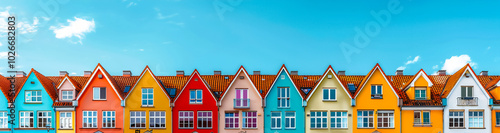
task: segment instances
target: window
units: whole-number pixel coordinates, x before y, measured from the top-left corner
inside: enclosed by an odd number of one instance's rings
[[[146,116],[145,111],[131,111],[130,114],[130,128],[145,128],[146,126]]]
[[[484,118],[483,111],[469,111],[469,127],[472,128],[483,128],[484,126],[484,120],[483,122]]]
[[[97,128],[97,111],[83,111],[83,128]]]
[[[61,123],[59,124],[61,129],[72,129],[72,112],[61,112],[59,113],[60,117],[59,115],[60,120],[59,122]]]
[[[382,97],[382,85],[372,85],[371,88],[371,98],[374,99],[381,99]]]
[[[285,129],[295,129],[296,127],[296,113],[294,112],[285,112]]]
[[[73,100],[73,91],[62,91],[62,100]]]
[[[253,111],[245,111],[243,113],[242,111],[243,122],[242,120],[243,124],[243,128],[257,128],[257,112]]]
[[[347,118],[347,112],[336,112],[332,111],[331,114],[331,128],[347,128],[348,123]]]
[[[202,102],[202,90],[198,89],[194,90],[190,90],[190,98],[189,102],[192,103],[197,104],[201,104]]]
[[[414,125],[429,125],[430,123],[430,111],[414,111]]]
[[[0,128],[8,128],[8,120],[7,111],[4,111],[0,112]]]
[[[116,124],[115,113],[115,111],[103,111],[103,123],[102,127],[105,128],[114,128]]]
[[[314,112],[311,112],[310,116],[312,117],[310,118],[311,124],[311,128],[317,128],[315,129],[323,128],[327,128],[327,112],[319,111],[313,111]]]
[[[94,87],[93,90],[93,100],[106,100],[106,88],[104,87]]]
[[[141,96],[142,102],[142,106],[153,106],[153,88],[142,88],[142,98]]]
[[[189,128],[193,128],[194,126],[194,112],[192,111],[180,111],[179,114],[179,128],[184,129]]]
[[[233,106],[241,108],[245,107],[249,107],[248,90],[249,89],[236,89],[236,98],[234,102],[236,103],[234,103],[235,105]]]
[[[38,117],[38,121],[37,121],[39,129],[40,128],[51,127],[51,122],[52,124],[51,119],[52,121],[51,117],[52,119],[51,112],[49,111],[41,111],[37,112],[38,114],[37,119]]]
[[[392,111],[377,111],[377,125],[378,123],[377,127],[382,128],[394,128],[394,112]]]
[[[449,114],[449,128],[464,128],[464,112],[462,111],[450,111]]]
[[[430,123],[430,112],[429,111],[425,111],[422,113],[423,119],[423,124],[425,125],[429,125]]]
[[[286,108],[290,107],[289,102],[290,99],[289,88],[278,88],[278,108]]]
[[[324,88],[323,91],[323,100],[326,101],[335,101],[336,99],[336,89],[330,88]]]
[[[239,128],[239,113],[237,112],[226,112],[225,115],[225,128],[230,129]]]
[[[211,129],[212,127],[212,112],[208,111],[198,111],[197,114],[198,112],[197,121],[197,126],[198,128]]]
[[[494,112],[496,113],[495,117],[496,115],[496,126],[500,126],[500,112]]]
[[[42,102],[42,96],[41,91],[25,91],[25,102],[31,103],[38,102]]]
[[[32,111],[20,111],[20,127],[23,128],[33,128],[34,124],[34,115]]]
[[[419,111],[414,111],[414,124],[421,124],[421,112]]]
[[[462,86],[461,89],[461,97],[464,98],[468,98],[472,97],[472,93],[473,93],[472,91],[473,87],[471,86]]]
[[[426,89],[428,88],[424,87],[415,87],[415,99],[420,100],[426,100]]]
[[[357,126],[359,128],[372,128],[374,127],[373,124],[374,117],[373,114],[375,112],[371,111],[358,111],[357,114],[357,123],[358,121]]]
[[[149,114],[149,120],[150,118],[149,125],[150,123],[149,127],[152,128],[166,128],[166,123],[165,125],[166,120],[166,116],[165,111],[150,111]]]
[[[281,112],[271,112],[271,129],[281,129]]]

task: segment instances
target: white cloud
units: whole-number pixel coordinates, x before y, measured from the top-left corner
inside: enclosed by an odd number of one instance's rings
[[[16,26],[16,30],[21,34],[32,33],[34,33],[38,31],[38,27],[39,21],[37,17],[33,17],[33,22],[31,22],[23,20],[22,21],[18,20],[20,18],[16,18],[16,22],[17,22]],[[8,23],[8,17],[10,17],[10,13],[9,12],[11,9],[10,5],[6,7],[0,7],[0,34],[1,32],[0,37],[3,37],[7,35],[2,33],[4,33],[8,32],[8,31],[7,27],[9,26]]]
[[[130,2],[126,7],[128,8],[129,7],[137,5],[138,4],[134,2]]]
[[[8,56],[8,52],[0,52],[0,59],[6,59]]]
[[[450,58],[445,60],[445,61],[441,70],[446,70],[448,74],[452,74],[454,73],[463,67],[468,63],[473,67],[477,65],[477,63],[473,62],[472,61],[469,55],[464,54],[464,55],[457,56],[453,56]]]
[[[144,51],[144,49],[139,49],[139,51]]]
[[[55,27],[57,26],[52,26],[51,25],[50,30],[53,30],[56,35],[56,38],[60,39],[76,37],[79,39],[78,43],[82,44],[82,42],[81,42],[85,35],[85,33],[89,33],[93,31],[95,31],[95,23],[93,19],[91,21],[80,18],[74,17],[75,20],[71,20],[69,19],[66,21],[70,24],[66,26],[62,25]]]
[[[72,72],[71,75],[76,75],[78,73]]]
[[[22,21],[17,24],[19,30],[21,34],[32,33],[37,32],[37,30],[38,26],[37,26],[39,23],[39,19],[36,17],[33,18],[33,22],[32,24],[25,22]]]
[[[418,56],[417,56],[412,60],[410,60],[405,63],[405,65],[413,64],[417,62],[418,62],[420,57]]]
[[[163,20],[162,19],[172,18],[180,14],[178,13],[173,13],[169,15],[165,16],[162,14],[160,9],[158,8],[154,8],[154,9],[157,13],[157,19]]]
[[[401,66],[396,69],[398,70],[405,70],[407,68],[405,66]]]

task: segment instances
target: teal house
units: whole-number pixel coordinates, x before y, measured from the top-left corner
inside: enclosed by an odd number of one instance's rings
[[[55,128],[55,112],[52,106],[54,101],[57,97],[55,85],[52,81],[35,70],[31,69],[25,80],[16,92],[14,96],[15,113],[15,125],[13,125],[14,133],[55,133],[54,126]]]
[[[0,87],[3,94],[4,95],[0,95],[0,133],[7,133],[11,132],[11,128],[12,126],[8,122],[10,119],[8,115],[6,114],[9,114],[10,109],[8,108],[9,104],[8,104],[11,100],[10,96],[9,98],[10,86],[10,81],[5,77],[1,75],[0,76]]]
[[[277,75],[273,83],[265,96],[264,119],[265,125],[264,127],[265,133],[305,133],[304,122],[304,115],[303,96],[299,89],[296,86],[291,78],[284,64]]]

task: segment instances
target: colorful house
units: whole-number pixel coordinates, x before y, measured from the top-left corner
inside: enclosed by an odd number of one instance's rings
[[[291,78],[284,64],[276,76],[270,88],[267,92],[264,98],[265,102],[264,114],[265,114],[264,120],[265,126],[264,125],[265,130],[264,132],[282,133],[286,132],[291,133],[304,133],[304,128],[301,126],[304,125],[304,108],[305,104],[303,104],[304,99],[302,91],[299,90]]]
[[[393,87],[390,81],[385,74],[379,65],[380,64],[376,64],[374,68],[367,74],[361,82],[354,96],[355,101],[353,111],[353,124],[356,128],[353,128],[353,132],[358,133],[370,133],[374,132],[393,133],[397,133],[401,132],[400,127],[400,97],[397,90]]]
[[[172,131],[172,112],[170,103],[171,103],[170,97],[166,91],[163,87],[161,83],[152,72],[148,66],[145,67],[139,78],[128,93],[125,98],[125,105],[124,120],[125,126],[124,133],[133,133],[137,131],[143,132],[148,131],[171,133]]]
[[[115,80],[99,63],[92,73],[89,79],[84,86],[74,102],[74,106],[76,106],[76,131],[79,133],[92,133],[96,132],[115,133],[123,133],[124,125],[123,113],[124,109],[122,105],[123,97],[123,91],[120,89]]]
[[[352,123],[353,125],[352,116],[353,112],[351,104],[352,100],[352,94],[348,89],[341,81],[339,77],[335,72],[331,66],[329,66],[315,86],[311,91],[306,100],[307,105],[305,108],[305,133],[327,133],[331,132],[346,133],[352,133]]]
[[[264,133],[264,122],[262,96],[258,89],[252,81],[251,78],[245,69],[241,66],[228,87],[224,92],[221,97],[219,103],[219,117],[221,121],[219,125],[219,132],[230,133],[246,132],[247,133]]]
[[[428,76],[422,69],[418,73],[413,76],[402,75],[398,75],[392,76],[393,82],[394,87],[401,90],[401,95],[403,100],[402,115],[402,132],[407,133],[417,132],[421,132],[434,133],[443,132],[443,107],[441,102],[440,93],[444,85],[444,81],[446,81],[446,76],[433,75],[433,77]],[[434,80],[442,80],[435,83]]]
[[[10,96],[9,95],[11,92],[10,84],[11,84],[10,80],[5,77],[1,75],[0,76],[0,89],[2,92],[4,94],[0,96],[0,133],[6,133],[11,132],[11,129],[12,125],[7,122],[10,120],[11,120],[7,114],[9,114],[10,108],[8,108],[10,102],[11,104],[12,102],[12,100]]]
[[[444,112],[444,132],[463,133],[483,133],[492,131],[492,115],[490,105],[492,104],[490,95],[478,79],[477,76],[472,69],[469,64],[468,64],[449,77],[441,94],[441,98],[443,98]]]
[[[217,101],[212,92],[207,85],[205,81],[201,77],[196,69],[191,75],[178,95],[175,99],[173,103],[173,132],[184,133],[184,132],[189,133],[193,132],[202,133],[214,133],[218,132],[218,116]]]
[[[62,81],[60,77],[49,77],[55,82],[60,82],[57,86],[57,90],[58,96],[57,100],[54,102],[53,106],[56,113],[55,117],[56,127],[56,133],[76,133],[76,123],[75,114],[76,116],[75,108],[72,103],[76,98],[76,96],[81,89],[81,85],[85,83],[89,79],[86,77],[71,77],[66,74],[62,77]]]
[[[495,132],[500,132],[500,81],[500,77],[496,77],[488,83],[487,83],[485,88],[488,90],[491,95],[492,99],[490,102],[493,102],[491,116],[492,116],[491,120],[492,122],[491,126],[492,128],[492,132],[497,133]],[[478,77],[480,77],[479,75]]]
[[[52,81],[46,77],[32,68],[24,82],[19,88],[13,98],[14,100],[16,118],[13,132],[26,133],[24,132],[39,133],[55,133],[54,126],[55,128],[56,123],[54,119],[55,112],[52,106],[54,102],[57,98],[56,88],[54,86]]]

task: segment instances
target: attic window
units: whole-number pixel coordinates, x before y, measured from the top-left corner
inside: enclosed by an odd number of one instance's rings
[[[329,80],[330,79],[332,78],[332,75],[329,75],[327,76]]]
[[[240,79],[244,79],[244,76],[239,76]]]
[[[303,77],[304,80],[308,79],[306,78],[308,77]]]
[[[31,84],[35,84],[35,82],[33,81],[31,81]]]
[[[286,78],[284,77],[286,76],[282,75],[280,77],[282,80]]]
[[[224,79],[228,79],[228,76],[225,76]]]
[[[198,78],[195,78],[194,81],[198,81]]]
[[[102,79],[102,74],[99,74],[98,77],[100,79]]]

